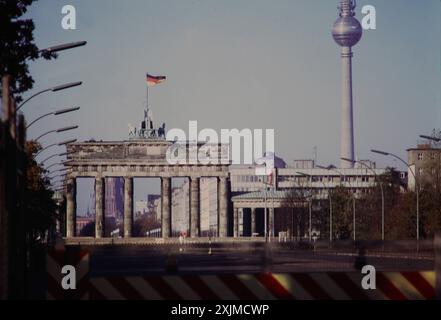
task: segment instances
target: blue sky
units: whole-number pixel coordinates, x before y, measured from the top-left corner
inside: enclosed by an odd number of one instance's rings
[[[150,90],[150,101],[156,120],[167,123],[167,128],[181,128],[187,131],[188,120],[198,120],[200,128],[275,128],[276,152],[289,163],[292,159],[311,158],[314,145],[318,150],[318,161],[323,164],[339,163],[341,51],[331,37],[331,27],[337,16],[337,0],[273,0],[163,0],[159,1],[73,0],[68,1],[38,0],[26,15],[34,19],[36,43],[42,48],[55,44],[86,39],[88,46],[62,53],[57,61],[36,61],[31,64],[31,71],[36,81],[34,91],[62,83],[83,80],[84,86],[67,91],[38,97],[23,110],[29,122],[44,112],[66,106],[80,105],[82,109],[79,113],[43,120],[29,131],[30,139],[49,128],[78,123],[81,129],[74,133],[48,136],[42,144],[47,144],[68,138],[107,140],[122,140],[128,137],[128,123],[137,124],[141,119],[145,94],[145,72],[167,75],[167,82]],[[357,16],[360,20],[362,5],[375,5],[377,12],[377,30],[366,31],[354,51],[353,69],[356,154],[358,158],[372,158],[381,166],[399,164],[370,154],[370,148],[384,149],[405,157],[407,148],[414,146],[419,134],[426,134],[441,126],[440,68],[441,4],[439,0],[358,0]],[[62,30],[61,25],[61,8],[66,4],[74,5],[77,10],[77,30]]]

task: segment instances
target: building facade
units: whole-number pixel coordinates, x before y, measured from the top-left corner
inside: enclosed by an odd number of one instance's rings
[[[238,237],[256,234],[263,235],[265,228],[270,236],[277,236],[279,231],[276,227],[278,225],[276,216],[284,208],[286,200],[292,190],[297,190],[306,198],[322,201],[329,199],[329,191],[338,187],[344,187],[352,191],[356,198],[361,196],[376,187],[379,175],[385,173],[385,169],[377,169],[375,163],[370,161],[358,161],[353,168],[318,168],[313,160],[296,160],[289,165],[282,165],[274,168],[272,174],[265,176],[260,176],[256,174],[258,166],[230,166],[230,174],[233,208],[233,234]],[[307,206],[309,201],[299,201],[298,206]],[[267,218],[263,217],[265,212],[267,212]],[[258,228],[259,220],[261,226]]]
[[[166,238],[172,237],[172,216],[171,212],[172,202],[171,182],[173,178],[185,178],[188,182],[188,192],[183,193],[187,200],[183,203],[189,203],[189,214],[187,209],[178,211],[186,212],[189,219],[189,237],[200,237],[200,178],[215,178],[218,192],[218,229],[215,234],[220,237],[228,237],[228,167],[230,163],[227,146],[220,144],[209,145],[211,161],[210,165],[199,165],[197,159],[192,158],[192,149],[207,148],[206,143],[198,143],[190,149],[189,144],[183,143],[176,144],[171,141],[150,139],[110,142],[98,142],[94,141],[73,143],[67,145],[68,158],[71,169],[67,177],[66,198],[66,238],[76,237],[76,178],[93,177],[95,181],[95,237],[99,238],[108,236],[108,232],[103,228],[107,223],[105,219],[106,203],[107,197],[117,196],[118,192],[109,194],[105,192],[105,181],[110,178],[120,179],[123,190],[123,226],[117,225],[124,237],[128,238],[132,237],[133,220],[133,178],[161,178],[161,237]],[[176,162],[170,160],[170,156],[177,147],[180,155],[185,155]]]
[[[411,148],[407,150],[408,154],[408,189],[414,191],[416,190],[416,184],[421,184],[420,188],[425,184],[431,184],[440,187],[441,179],[441,148],[431,144],[418,144],[416,148]]]

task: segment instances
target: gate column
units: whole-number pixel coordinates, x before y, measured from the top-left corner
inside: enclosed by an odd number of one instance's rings
[[[76,191],[76,179],[71,177],[68,181],[67,187],[66,200],[66,236],[67,238],[71,238],[75,236],[75,223]]]
[[[133,213],[133,178],[131,177],[125,177],[124,180],[124,237],[129,239],[132,235]]]
[[[200,235],[200,182],[200,178],[196,177],[191,177],[190,180],[190,237],[199,237]]]
[[[161,194],[162,216],[162,238],[169,238],[171,234],[171,207],[170,209],[171,201],[171,190],[170,192],[171,186],[171,178],[167,177],[163,177],[161,180]]]
[[[227,186],[227,178],[225,177],[220,177],[218,181],[218,213],[219,217],[218,221],[219,221],[218,229],[219,237],[227,237],[228,235],[228,226],[227,213],[228,209]]]
[[[104,190],[104,180],[100,175],[95,178],[95,238],[101,238],[103,237],[104,215],[104,198],[103,194]]]

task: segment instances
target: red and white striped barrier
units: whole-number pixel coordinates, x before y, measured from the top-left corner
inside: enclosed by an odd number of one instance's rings
[[[90,285],[90,299],[113,300],[231,300],[277,300],[282,299],[315,300],[348,300],[352,299],[361,300],[367,299],[382,300],[404,300],[435,299],[435,272],[376,272],[376,290],[364,290],[361,285],[363,275],[359,273],[345,273],[331,272],[329,273],[258,274],[227,275],[177,276],[168,275],[162,276],[138,277],[119,277],[91,278]]]
[[[46,256],[47,284],[47,299],[50,300],[73,299],[89,299],[89,252],[82,250],[58,250],[48,252]],[[65,290],[62,286],[62,280],[65,275],[61,273],[64,265],[71,265],[75,268],[76,288],[75,290]]]
[[[376,272],[376,289],[370,290],[363,289],[361,284],[364,276],[361,272],[294,273],[284,273],[201,275],[173,275],[153,276],[89,277],[89,252],[82,250],[60,250],[48,252],[46,261],[47,265],[47,299],[53,300],[70,299],[115,300],[278,300],[282,299],[311,300],[363,300],[367,299],[380,300],[407,300],[436,299],[436,271],[416,272]],[[75,267],[76,283],[76,290],[66,290],[62,288],[62,268],[66,265],[71,265]]]

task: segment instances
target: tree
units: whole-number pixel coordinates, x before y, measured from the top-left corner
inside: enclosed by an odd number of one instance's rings
[[[80,230],[80,234],[78,234],[82,237],[94,237],[95,235],[95,221],[92,221],[87,224]]]
[[[135,219],[133,227],[133,232],[132,232],[135,237],[145,237],[147,231],[153,230],[161,227],[161,223],[156,220],[155,214],[144,214]]]
[[[392,168],[386,168],[385,172],[381,175],[377,176],[376,184],[374,188],[370,188],[367,192],[357,198],[356,203],[357,212],[356,217],[357,238],[365,240],[376,240],[381,239],[382,233],[382,199],[381,189],[383,189],[384,201],[385,227],[385,238],[390,240],[391,234],[388,229],[390,225],[391,227],[395,224],[395,220],[391,216],[391,211],[401,199],[401,191],[405,186],[400,177],[399,172]]]
[[[353,231],[353,220],[352,199],[352,195],[350,191],[344,187],[340,186],[331,191],[331,195],[332,199],[333,223],[333,231],[335,239],[350,239]]]
[[[0,75],[10,74],[12,78],[11,85],[11,91],[18,103],[22,100],[20,94],[28,90],[32,89],[34,81],[29,72],[27,61],[36,59],[40,57],[47,59],[57,58],[56,54],[48,52],[40,52],[34,41],[33,31],[35,27],[33,21],[29,19],[21,20],[18,18],[27,12],[27,8],[36,0],[0,0]]]
[[[291,236],[292,237],[296,236],[297,240],[300,240],[300,237],[305,234],[305,231],[307,224],[308,202],[311,196],[310,191],[307,187],[306,181],[302,181],[306,183],[298,188],[288,189],[285,194],[285,197],[282,202],[282,219],[280,219],[280,223],[282,228],[288,231]]]
[[[26,231],[30,242],[33,243],[42,241],[48,230],[55,225],[56,219],[56,205],[53,199],[53,193],[50,189],[50,183],[49,179],[44,177],[45,171],[34,159],[37,152],[41,149],[41,145],[34,141],[27,141],[25,148],[27,159],[27,187],[25,191],[25,195],[23,201],[25,205],[25,215]]]

